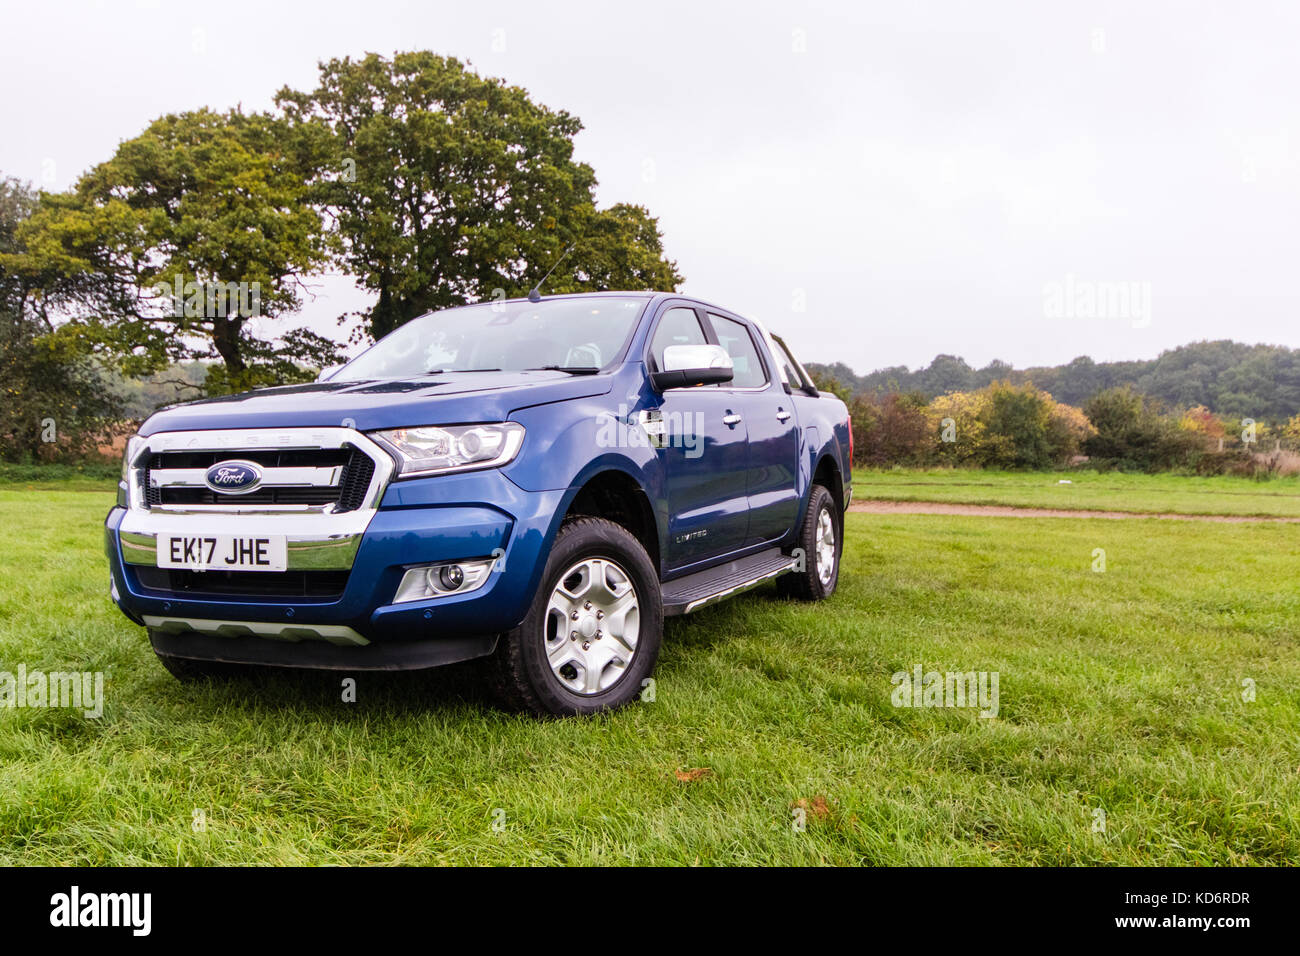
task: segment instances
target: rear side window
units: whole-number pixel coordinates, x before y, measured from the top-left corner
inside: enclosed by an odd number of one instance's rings
[[[660,319],[652,340],[651,350],[656,370],[664,370],[663,358],[664,350],[670,345],[705,345],[707,341],[695,311],[690,308],[676,307],[666,311]]]
[[[790,353],[783,343],[773,338],[770,341],[776,352],[776,359],[781,364],[787,383],[793,388],[801,388],[803,383],[797,367]]]
[[[750,332],[744,324],[710,313],[709,317],[720,344],[731,357],[734,368],[734,376],[730,387],[747,388],[760,387],[766,384],[768,380],[764,367]]]

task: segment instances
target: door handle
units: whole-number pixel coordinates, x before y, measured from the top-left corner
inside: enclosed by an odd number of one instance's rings
[[[741,415],[733,413],[729,413],[722,418],[723,423],[729,427],[733,428],[742,421]]]
[[[791,418],[791,413],[779,408],[776,416],[778,421],[783,423],[787,421]]]

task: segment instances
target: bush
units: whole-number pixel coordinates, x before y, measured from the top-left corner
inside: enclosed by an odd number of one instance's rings
[[[952,466],[983,466],[987,449],[984,423],[988,401],[987,389],[975,392],[956,392],[937,397],[927,407],[927,417],[933,442],[929,455],[930,460],[936,464]]]
[[[1059,462],[1064,456],[1058,444],[1061,437],[1053,426],[1052,408],[1055,403],[1044,393],[1038,392],[1032,385],[1016,386],[1008,382],[996,382],[988,388],[989,400],[984,413],[985,439],[988,449],[986,463],[1009,469],[1045,469]]]
[[[934,399],[926,409],[933,442],[927,456],[930,463],[1014,469],[1045,469],[1061,464],[1078,452],[1082,440],[1090,434],[1091,427],[1079,409],[1057,403],[1046,393],[1029,384],[1017,386],[1007,382],[998,382],[976,392],[954,393]]]
[[[1128,386],[1101,391],[1085,404],[1084,412],[1096,431],[1084,441],[1084,450],[1090,457],[1105,460],[1122,469],[1150,471],[1174,468],[1193,467],[1208,453],[1206,435],[1200,431],[1179,427],[1178,421],[1162,414],[1159,405]]]
[[[932,438],[926,414],[924,397],[915,393],[903,394],[891,393],[881,397],[858,395],[850,404],[850,413],[855,437],[855,463],[876,466],[892,464],[918,464],[923,462]]]
[[[1134,471],[1177,470],[1207,475],[1226,474],[1261,477],[1283,473],[1299,465],[1300,416],[1281,426],[1261,422],[1225,421],[1200,405],[1173,413],[1129,386],[1097,392],[1082,409],[1054,401],[1050,394],[1032,385],[998,381],[981,390],[940,395],[927,404],[921,392],[860,393],[848,401],[856,442],[855,464],[879,467],[906,465],[1044,470],[1071,464],[1081,452],[1088,456],[1091,469]],[[844,386],[836,381],[818,384],[843,394]],[[1252,440],[1240,438],[1247,429]]]

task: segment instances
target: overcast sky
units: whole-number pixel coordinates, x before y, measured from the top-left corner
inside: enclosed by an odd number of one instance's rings
[[[319,59],[424,48],[470,61],[477,71],[526,87],[537,101],[582,118],[576,154],[597,171],[600,203],[641,202],[656,216],[689,292],[766,321],[807,361],[844,361],[860,371],[890,365],[924,365],[938,352],[959,354],[978,367],[997,357],[1019,366],[1065,362],[1085,352],[1100,360],[1153,357],[1166,348],[1209,337],[1300,346],[1300,3],[1097,2],[779,3],[425,3],[353,2],[188,4],[149,0],[19,3],[3,0],[4,56],[0,60],[0,172],[60,190],[162,113],[212,107],[266,108],[282,84],[312,89]],[[336,336],[335,316],[369,301],[345,279],[325,280],[301,319]]]

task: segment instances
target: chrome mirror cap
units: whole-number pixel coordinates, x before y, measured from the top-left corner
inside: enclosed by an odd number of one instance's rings
[[[712,344],[701,345],[672,345],[667,347],[664,352],[662,372],[701,369],[734,369],[731,357],[721,346]]]

